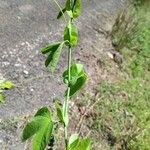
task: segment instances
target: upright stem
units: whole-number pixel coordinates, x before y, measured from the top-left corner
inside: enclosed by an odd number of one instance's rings
[[[67,92],[67,96],[65,100],[65,116],[68,116],[69,106],[70,92],[70,81],[71,77],[70,73],[71,63],[71,48],[69,45],[68,54],[68,85]],[[65,141],[66,146],[66,150],[68,149],[68,124],[65,124],[64,127]]]

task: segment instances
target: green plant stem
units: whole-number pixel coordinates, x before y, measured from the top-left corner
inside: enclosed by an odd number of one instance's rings
[[[71,63],[71,48],[69,45],[68,54],[68,81],[67,96],[65,102],[65,116],[68,116],[69,106],[70,92],[70,81],[71,77],[70,73]],[[68,149],[68,124],[65,124],[64,129],[65,138],[66,150]]]
[[[53,0],[58,7],[61,12],[66,23],[67,25],[67,20],[64,13],[63,12],[61,7],[57,1],[55,0]]]

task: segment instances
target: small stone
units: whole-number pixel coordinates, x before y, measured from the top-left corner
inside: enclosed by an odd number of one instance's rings
[[[16,64],[13,66],[18,67],[22,66],[20,65],[22,64]]]
[[[107,52],[108,58],[109,56],[112,60],[114,58],[113,54],[109,52]]]
[[[35,90],[32,88],[29,90],[32,92]]]
[[[22,72],[26,75],[28,75],[30,73],[26,70],[25,70]]]
[[[3,64],[2,62],[3,66],[7,66],[11,64],[8,62],[3,62]]]

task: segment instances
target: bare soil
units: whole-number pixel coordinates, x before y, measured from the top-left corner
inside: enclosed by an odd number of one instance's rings
[[[53,107],[53,99],[57,97],[62,100],[65,88],[63,84],[62,85],[61,75],[66,65],[66,53],[65,48],[56,72],[52,75],[49,69],[45,68],[44,63],[45,57],[40,52],[40,48],[53,41],[60,40],[63,33],[64,24],[62,20],[56,20],[57,12],[58,12],[57,8],[53,2],[48,0],[38,0],[34,1],[26,0],[1,0],[0,3],[0,76],[2,76],[13,81],[16,85],[16,87],[10,91],[7,92],[7,98],[5,104],[0,105],[0,149],[5,150],[21,150],[26,149],[26,144],[22,144],[20,140],[21,129],[24,123],[39,107],[47,105]],[[73,50],[74,62],[83,62],[89,75],[89,80],[86,86],[82,93],[86,92],[91,95],[95,95],[97,85],[103,80],[109,80],[116,81],[118,76],[120,76],[121,72],[118,65],[114,62],[111,53],[114,49],[108,36],[114,22],[117,14],[126,2],[122,0],[87,0],[83,2],[83,11],[82,15],[78,21],[80,41],[78,47]],[[113,67],[108,69],[107,65],[111,62]],[[78,97],[73,98],[77,99]]]

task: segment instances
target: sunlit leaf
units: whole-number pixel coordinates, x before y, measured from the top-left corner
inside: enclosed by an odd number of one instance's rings
[[[39,109],[33,118],[31,122],[27,123],[27,124],[24,129],[23,132],[22,137],[22,141],[26,141],[28,139],[32,137],[33,138],[32,141],[32,149],[35,150],[44,150],[48,144],[49,141],[52,134],[53,126],[53,124],[51,114],[48,108],[46,107],[42,107],[44,108]]]
[[[80,16],[81,12],[81,0],[74,0],[73,11],[73,18],[76,18]]]
[[[43,117],[38,116],[40,117],[38,117],[34,117],[31,122],[27,123],[27,124],[24,129],[23,132],[22,136],[22,140],[23,142],[30,138],[31,137],[41,129],[43,125],[47,120],[47,118],[45,122],[45,117],[43,120]]]
[[[50,45],[49,49],[49,53],[50,52],[45,62],[45,65],[46,67],[50,65],[50,67],[53,73],[55,69],[59,60],[59,58],[61,54],[64,43],[63,41],[62,43],[58,43],[55,45],[51,47]],[[48,51],[48,47],[47,50],[45,47],[45,51],[43,49],[43,52],[46,52]]]
[[[70,73],[71,79],[70,77],[70,82],[68,80],[68,70],[67,70],[63,73],[63,77],[64,83],[68,84],[68,82],[69,82],[70,92],[70,96],[74,95],[79,89],[83,86],[87,79],[87,76],[83,68],[83,65],[81,64],[73,64],[70,69]]]
[[[70,21],[69,22],[65,29],[64,34],[64,39],[65,41],[69,41],[70,45],[72,46],[76,46],[78,41],[78,33],[76,25]]]
[[[77,148],[77,145],[79,141],[79,138],[78,134],[74,134],[70,136],[72,137],[69,138],[69,150],[73,150],[73,149]]]
[[[0,93],[0,103],[3,103],[5,100],[5,95],[2,93]]]
[[[6,89],[4,90],[10,89],[14,87],[14,85],[11,81],[5,80],[3,80],[3,82],[0,83],[0,88],[2,89]],[[1,80],[1,81],[2,81],[2,80]]]
[[[76,150],[90,150],[91,144],[91,140],[88,138],[84,138],[86,139],[80,139],[80,141],[77,146]],[[75,150],[75,149],[74,148],[74,150]]]
[[[45,149],[49,142],[52,132],[53,128],[53,124],[50,120],[46,119],[47,120],[43,125],[43,127],[38,131],[40,132],[37,132],[33,139],[32,144],[32,149],[35,150],[45,150]]]

